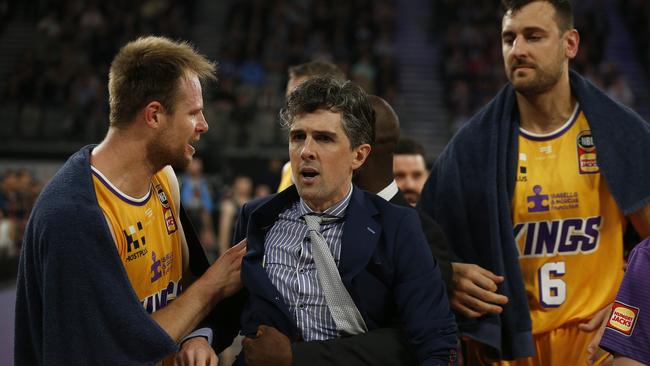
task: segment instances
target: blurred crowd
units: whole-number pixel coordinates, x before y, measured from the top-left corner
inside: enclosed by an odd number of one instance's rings
[[[499,0],[433,0],[434,32],[439,40],[442,58],[439,67],[447,94],[446,104],[451,117],[451,122],[454,130],[458,128],[491,99],[507,81],[504,73],[501,51],[500,26],[503,13]],[[576,9],[575,25],[580,33],[580,51],[570,66],[587,77],[602,88],[613,98],[629,106],[634,105],[634,96],[629,86],[615,65],[604,61],[604,53],[609,27],[606,11],[602,0],[586,3],[573,2]],[[648,15],[648,1],[627,0],[626,3],[635,3],[636,10],[625,10],[637,14],[644,6]],[[630,29],[642,29],[643,27],[635,28],[634,23],[630,23]],[[637,18],[647,21],[647,16],[642,15]],[[649,29],[646,23],[644,29]]]
[[[15,8],[13,17],[34,24],[36,31],[33,42],[18,60],[9,75],[6,86],[1,95],[0,111],[6,120],[5,133],[12,133],[15,139],[43,141],[96,141],[103,136],[107,128],[107,87],[108,69],[110,61],[121,45],[141,34],[159,34],[177,38],[187,38],[187,32],[192,21],[194,1],[136,0],[118,0],[109,2],[68,0],[62,2],[48,1],[28,2],[22,3]]]
[[[219,86],[209,102],[206,117],[211,123],[211,129],[205,138],[222,146],[238,148],[284,147],[286,140],[278,125],[278,112],[284,101],[288,66],[312,60],[326,60],[336,63],[351,79],[364,87],[367,92],[394,99],[396,94],[396,74],[393,44],[395,11],[391,0],[313,1],[255,1],[233,1],[227,12],[218,58],[219,64]]]
[[[41,185],[39,181],[35,179],[31,172],[26,169],[12,170],[14,169],[8,169],[0,173],[0,280],[7,277],[15,276],[16,263],[16,259],[19,253],[23,232],[33,205],[41,189]]]
[[[364,86],[368,92],[394,99],[396,94],[396,75],[393,45],[394,13],[393,2],[389,0],[315,1],[308,2],[247,0],[230,2],[227,6],[226,22],[213,31],[222,40],[217,57],[219,64],[219,87],[206,90],[206,116],[212,128],[207,137],[208,142],[219,144],[217,155],[229,148],[274,147],[284,146],[284,136],[277,126],[277,113],[283,102],[287,66],[315,59],[323,59],[335,62],[355,81]],[[191,29],[195,24],[196,1],[153,0],[117,1],[108,2],[67,0],[63,2],[46,1],[22,3],[12,10],[14,17],[35,24],[36,32],[33,43],[18,60],[10,73],[4,89],[0,91],[0,112],[9,122],[3,126],[0,137],[40,141],[74,141],[91,142],[99,140],[106,131],[108,114],[106,88],[109,62],[121,45],[141,35],[151,34],[164,35],[174,39],[191,39]]]
[[[622,12],[624,22],[632,35],[636,51],[641,60],[641,64],[645,69],[647,75],[650,75],[650,49],[648,46],[648,39],[650,39],[650,22],[648,21],[650,16],[650,2],[646,0],[622,0],[618,2],[620,11]]]

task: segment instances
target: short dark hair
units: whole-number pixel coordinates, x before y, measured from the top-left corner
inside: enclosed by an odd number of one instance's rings
[[[502,3],[507,14],[507,12],[515,13],[528,4],[538,1],[543,1],[552,5],[556,11],[555,18],[556,23],[562,33],[573,28],[574,28],[574,21],[572,5],[570,0],[502,0]]]
[[[137,39],[125,45],[117,54],[111,64],[109,74],[109,85],[110,125],[118,127],[127,125],[137,115],[138,111],[152,101],[159,101],[165,109],[165,113],[173,113],[178,95],[178,88],[181,77],[185,77],[188,72],[196,74],[200,80],[211,79],[216,79],[215,73],[216,65],[201,55],[187,42],[176,42],[166,38],[149,36]]]
[[[352,149],[362,144],[372,144],[374,140],[375,117],[373,109],[364,90],[355,83],[348,81],[342,83],[330,77],[316,77],[303,82],[288,96],[285,107],[280,112],[282,126],[288,129],[293,125],[296,117],[322,109],[341,114],[342,125]]]
[[[288,72],[290,77],[305,77],[309,78],[322,76],[331,77],[341,82],[345,81],[346,79],[345,73],[335,64],[325,60],[316,60],[288,67]]]
[[[420,155],[424,158],[426,156],[424,146],[418,142],[412,139],[408,138],[402,138],[398,141],[394,155]]]

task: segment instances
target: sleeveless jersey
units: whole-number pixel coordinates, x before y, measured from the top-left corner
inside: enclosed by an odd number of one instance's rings
[[[92,167],[94,187],[99,204],[110,224],[116,239],[117,249],[131,284],[146,311],[151,313],[164,307],[170,301],[176,298],[181,293],[182,258],[181,240],[177,225],[176,208],[175,204],[171,199],[170,186],[166,175],[162,170],[152,177],[150,192],[140,199],[132,198],[122,193],[105,178],[96,168]]]
[[[566,324],[584,320],[613,301],[623,276],[623,233],[626,223],[625,218],[615,202],[597,164],[597,151],[585,115],[576,107],[573,116],[562,128],[548,135],[536,135],[520,129],[517,175],[512,207],[514,234],[519,252],[519,260],[525,284],[533,325],[533,334],[545,333]]]

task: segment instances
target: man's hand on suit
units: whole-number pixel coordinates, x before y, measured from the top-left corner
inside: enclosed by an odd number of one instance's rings
[[[264,325],[259,325],[256,338],[252,338],[246,337],[242,342],[246,364],[250,366],[262,365],[285,366],[292,366],[292,352],[290,340],[275,328]]]

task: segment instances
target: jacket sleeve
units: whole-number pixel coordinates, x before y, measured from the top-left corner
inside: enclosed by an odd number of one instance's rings
[[[431,255],[418,220],[415,216],[416,212],[410,210],[405,212],[398,224],[397,239],[393,254],[395,277],[395,282],[393,286],[394,299],[398,309],[401,322],[409,340],[416,350],[417,357],[421,365],[447,365],[452,358],[457,341],[457,329],[455,321],[449,307],[449,303],[439,270]]]
[[[358,365],[412,365],[418,363],[402,331],[394,328],[379,328],[359,335],[332,340],[292,343],[293,363],[296,366]]]

